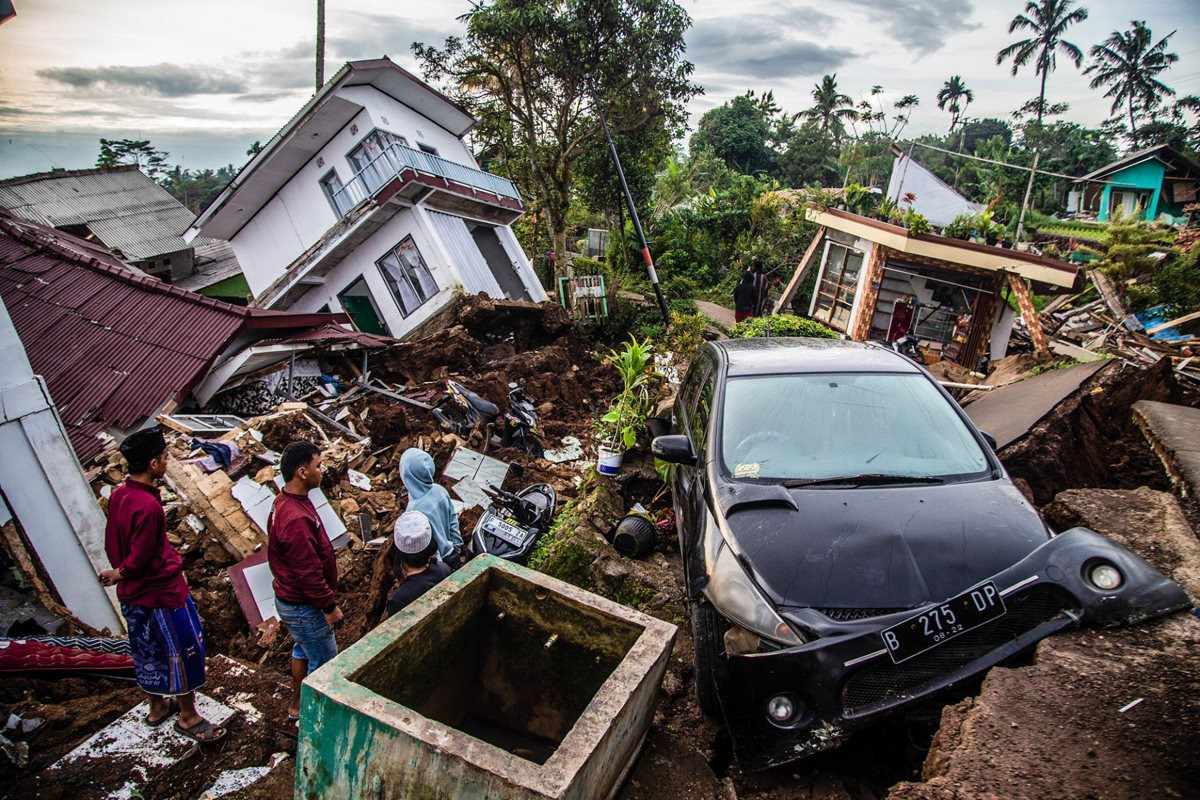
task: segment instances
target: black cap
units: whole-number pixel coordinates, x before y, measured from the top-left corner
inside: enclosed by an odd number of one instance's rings
[[[167,449],[167,444],[160,426],[140,430],[128,436],[120,445],[120,451],[125,458],[132,461],[147,460],[157,457]]]

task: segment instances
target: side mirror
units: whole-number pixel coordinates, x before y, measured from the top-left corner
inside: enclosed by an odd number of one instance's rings
[[[654,456],[669,463],[688,465],[694,465],[697,460],[686,435],[666,435],[656,437],[652,440],[651,451]]]
[[[981,435],[993,451],[994,453],[997,449],[997,442],[995,438],[990,434],[986,432],[981,431]]]

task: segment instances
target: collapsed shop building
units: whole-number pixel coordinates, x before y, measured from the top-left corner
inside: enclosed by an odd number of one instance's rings
[[[814,269],[818,272],[809,308],[799,310],[855,340],[892,341],[912,331],[924,348],[971,370],[1004,356],[1016,315],[1003,297],[1012,291],[1036,349],[1045,352],[1047,345],[1033,307],[1031,294],[1070,294],[1078,288],[1078,268],[1056,259],[1012,249],[953,239],[929,233],[915,235],[900,226],[833,208],[825,210],[808,209],[808,217],[821,227],[776,306],[776,312],[789,307],[799,287]]]

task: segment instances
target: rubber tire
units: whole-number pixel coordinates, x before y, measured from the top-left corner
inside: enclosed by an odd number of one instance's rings
[[[653,523],[639,515],[629,515],[620,520],[614,532],[612,542],[614,547],[621,555],[631,558],[642,558],[653,551],[657,543],[657,531]]]
[[[720,719],[720,705],[717,692],[717,681],[725,658],[722,620],[712,606],[703,602],[691,602],[690,607],[691,628],[693,639],[693,650],[694,682],[697,702],[702,712],[711,717]]]

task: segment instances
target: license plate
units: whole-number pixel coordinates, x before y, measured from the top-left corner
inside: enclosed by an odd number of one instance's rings
[[[1002,598],[994,583],[987,582],[883,631],[881,635],[886,649],[894,662],[899,663],[929,650],[957,636],[994,620],[1004,615],[1006,611]]]
[[[515,547],[520,547],[528,536],[526,531],[496,517],[490,517],[484,524],[484,529],[498,538]]]

